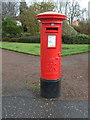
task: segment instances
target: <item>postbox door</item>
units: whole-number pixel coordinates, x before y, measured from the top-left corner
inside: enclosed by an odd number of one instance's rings
[[[61,62],[61,39],[59,31],[60,31],[60,28],[56,29],[55,27],[53,30],[53,33],[51,30],[51,33],[49,28],[48,31],[49,32],[45,32],[41,35],[44,35],[42,36],[41,45],[42,43],[41,48],[41,53],[42,51],[41,55],[42,53],[41,60],[41,76],[42,78],[51,80],[54,79],[59,79],[60,77],[61,68],[60,70]]]

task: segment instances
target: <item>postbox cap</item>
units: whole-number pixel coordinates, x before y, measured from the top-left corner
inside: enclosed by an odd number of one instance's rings
[[[62,20],[66,19],[66,15],[62,15],[62,14],[55,12],[49,11],[47,12],[41,13],[36,16],[36,18],[40,20],[47,19],[58,19]]]

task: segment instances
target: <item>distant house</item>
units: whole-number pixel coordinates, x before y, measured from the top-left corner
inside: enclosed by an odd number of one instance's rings
[[[72,25],[78,26],[79,24],[79,20],[77,20],[73,22]]]
[[[17,22],[16,20],[17,26],[22,26],[22,23],[21,22],[17,20]]]

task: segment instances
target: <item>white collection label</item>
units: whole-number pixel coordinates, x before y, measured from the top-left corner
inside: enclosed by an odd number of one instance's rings
[[[48,35],[48,47],[56,47],[56,35]]]

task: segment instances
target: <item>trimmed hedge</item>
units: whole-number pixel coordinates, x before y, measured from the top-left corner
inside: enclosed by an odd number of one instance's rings
[[[2,41],[9,42],[18,42],[19,40],[19,38],[2,38]],[[0,39],[0,41],[1,41],[1,40]]]
[[[68,44],[90,44],[90,36],[83,34],[78,34],[76,35],[63,35],[62,39],[63,37],[62,41],[63,43]],[[2,42],[3,41],[14,42],[27,43],[40,43],[40,36],[29,36],[29,37],[15,38],[3,38]]]
[[[63,35],[63,39],[62,42],[66,44],[90,44],[90,36],[83,34],[79,34],[75,35]]]
[[[38,36],[28,36],[30,37],[26,37],[16,38],[2,38],[2,41],[10,42],[14,42],[27,43],[40,43],[40,37]]]
[[[21,37],[18,41],[18,42],[25,43],[40,43],[40,36],[30,36],[28,37]]]

